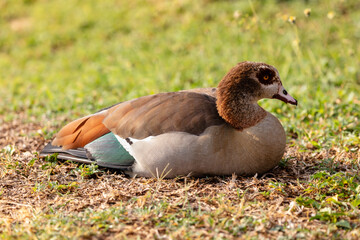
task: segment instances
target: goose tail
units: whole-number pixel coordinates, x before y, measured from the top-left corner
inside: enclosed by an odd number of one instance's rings
[[[50,143],[48,143],[42,150],[39,155],[40,157],[44,157],[57,153],[57,157],[58,159],[74,161],[76,162],[88,164],[95,163],[95,159],[92,158],[91,155],[87,154],[87,152],[85,148],[81,148],[64,150],[62,147],[55,146]]]

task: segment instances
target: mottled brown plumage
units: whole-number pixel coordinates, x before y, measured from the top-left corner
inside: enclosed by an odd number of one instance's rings
[[[229,71],[220,82],[217,88],[196,89],[152,95],[120,103],[68,124],[58,133],[52,144],[60,146],[64,149],[72,149],[82,147],[90,151],[91,159],[95,159],[99,165],[125,169],[131,174],[137,174],[141,176],[153,176],[160,171],[164,171],[168,168],[172,172],[166,177],[172,177],[191,173],[195,175],[212,174],[250,174],[266,172],[275,166],[280,160],[283,155],[285,147],[285,132],[278,119],[260,107],[256,101],[265,98],[276,98],[282,101],[296,105],[297,101],[289,95],[282,85],[278,72],[274,67],[263,63],[247,62],[241,62]],[[83,162],[80,156],[67,159]],[[57,149],[50,145],[48,153]],[[61,151],[73,155],[72,151]]]
[[[263,63],[241,62],[231,69],[224,77],[216,88],[208,88],[187,90],[178,92],[164,93],[143,97],[118,104],[97,113],[75,121],[65,126],[54,139],[53,144],[61,146],[65,149],[81,147],[110,131],[123,138],[129,137],[139,139],[175,131],[198,135],[210,126],[228,123],[235,129],[241,130],[255,125],[266,116],[266,111],[255,103],[263,94],[262,85],[268,85],[280,80],[276,78],[276,73],[272,66]]]
[[[151,136],[156,136],[168,132],[179,131],[197,135],[201,134],[208,126],[224,124],[224,120],[219,116],[216,110],[216,102],[215,98],[205,94],[190,92],[171,92],[142,97],[131,101],[125,102],[115,107],[113,113],[105,118],[103,122],[106,127],[119,136],[123,138],[132,137],[130,138],[142,139]]]
[[[106,110],[90,116],[76,120],[65,126],[57,135],[52,144],[62,146],[66,149],[81,147],[108,132],[111,131],[123,138],[130,138],[142,139],[151,136],[156,136],[163,133],[170,132],[179,131],[197,135],[201,134],[208,126],[225,124],[224,120],[220,117],[216,110],[216,99],[209,95],[197,92],[190,91],[163,93],[143,97],[116,105]]]
[[[219,84],[217,90],[217,108],[221,117],[233,127],[240,130],[254,125],[264,118],[267,112],[255,103],[254,105],[254,101],[261,96],[261,85],[259,81],[255,79],[254,74],[258,69],[259,65],[255,63],[242,62],[230,70],[224,77]]]

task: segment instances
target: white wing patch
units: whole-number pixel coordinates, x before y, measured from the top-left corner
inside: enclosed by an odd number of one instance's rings
[[[117,139],[119,142],[125,149],[130,155],[136,159],[135,157],[135,153],[132,147],[132,145],[140,142],[150,142],[154,137],[155,136],[150,136],[143,139],[138,140],[140,139],[131,138],[129,137],[125,139],[115,134],[114,134]]]

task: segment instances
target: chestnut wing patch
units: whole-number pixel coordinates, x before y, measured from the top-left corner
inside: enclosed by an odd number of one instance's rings
[[[213,125],[225,124],[225,122],[219,115],[216,108],[216,99],[206,94],[191,92],[172,92],[170,93],[162,93],[154,95],[142,97],[131,101],[125,102],[113,107],[110,114],[104,119],[103,124],[115,134],[125,139],[129,137],[137,139],[143,139],[149,136],[154,136],[169,132],[179,131],[180,132],[186,132],[192,134],[199,135],[205,131],[205,129]]]

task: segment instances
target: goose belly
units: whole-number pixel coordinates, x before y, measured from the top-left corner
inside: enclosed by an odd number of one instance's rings
[[[127,147],[129,152],[136,160],[134,165],[130,174],[134,175],[150,177],[161,177],[170,178],[181,175],[190,175],[194,176],[209,175],[229,175],[234,173],[240,175],[249,175],[257,173],[261,174],[271,169],[276,166],[283,156],[286,142],[284,129],[276,117],[270,114],[255,126],[240,131],[232,128],[227,125],[221,125],[209,127],[204,133],[199,136],[181,132],[173,132],[146,138],[141,140],[131,139],[132,144]]]

